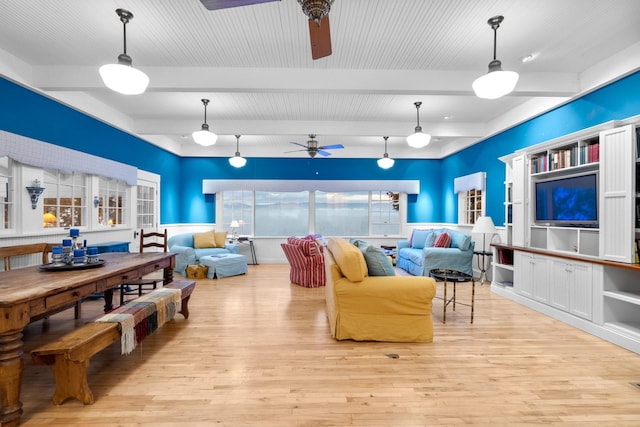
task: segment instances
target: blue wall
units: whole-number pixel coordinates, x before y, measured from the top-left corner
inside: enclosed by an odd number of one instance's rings
[[[420,194],[409,196],[407,219],[408,223],[421,222],[457,222],[457,198],[453,191],[453,181],[455,177],[482,171],[487,171],[487,213],[498,225],[504,221],[504,165],[496,158],[525,147],[612,120],[623,119],[640,114],[640,71],[616,82],[512,128],[442,160],[419,160],[397,159],[393,168],[386,170],[378,168],[374,159],[321,159],[249,158],[245,168],[237,169],[230,166],[226,158],[180,158],[140,139],[10,81],[0,78],[0,129],[128,164],[161,175],[161,219],[163,224],[182,223],[210,223],[214,221],[215,197],[202,194],[202,179],[420,179]]]

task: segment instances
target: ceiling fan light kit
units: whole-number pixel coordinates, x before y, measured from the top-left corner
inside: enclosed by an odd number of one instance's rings
[[[389,157],[387,150],[387,141],[389,137],[388,136],[384,136],[385,150],[383,157],[378,159],[377,162],[378,166],[383,169],[387,169],[391,168],[394,164],[395,160]]]
[[[239,139],[241,135],[235,135],[236,139],[236,151],[234,156],[228,159],[230,165],[236,168],[240,168],[246,165],[247,160],[240,155],[239,148]]]
[[[217,140],[217,135],[209,130],[209,126],[206,122],[207,118],[206,111],[207,113],[207,106],[210,101],[207,99],[201,99],[204,106],[204,122],[202,125],[201,129],[192,133],[192,136],[195,142],[203,146],[210,146],[215,144]]]
[[[415,148],[422,148],[428,145],[431,139],[430,135],[423,132],[419,122],[419,110],[422,102],[414,102],[417,112],[417,125],[415,128],[415,132],[411,135],[407,136],[407,142],[410,147]]]
[[[143,93],[146,89],[149,83],[149,78],[145,73],[133,67],[131,58],[126,52],[126,24],[133,19],[133,15],[130,11],[123,9],[117,9],[116,12],[120,18],[120,20],[123,24],[124,44],[124,52],[118,56],[118,64],[107,64],[100,67],[99,72],[105,85],[110,89],[125,95],[135,95]]]
[[[493,59],[489,64],[488,73],[476,79],[472,85],[474,91],[477,97],[485,99],[497,99],[512,92],[514,90],[519,78],[518,73],[511,71],[503,71],[501,61],[496,59],[497,34],[497,30],[504,19],[504,16],[494,16],[488,20],[488,24],[494,30]]]

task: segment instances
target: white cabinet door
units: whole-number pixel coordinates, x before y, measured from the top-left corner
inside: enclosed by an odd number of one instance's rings
[[[600,230],[599,235],[600,257],[604,259],[628,263],[634,262],[635,210],[635,182],[633,178],[635,171],[635,162],[633,142],[633,129],[631,125],[611,129],[600,133],[599,213],[600,217],[599,224]]]
[[[533,280],[532,289],[534,300],[548,304],[549,300],[549,269],[548,265],[550,261],[547,257],[537,255],[533,257],[533,270],[531,279]]]
[[[570,300],[569,312],[577,316],[590,320],[592,319],[593,303],[593,284],[592,265],[578,262],[574,262],[571,266],[572,273],[571,274],[572,278],[569,282],[570,286]]]
[[[527,226],[526,222],[525,209],[526,188],[525,184],[526,180],[526,169],[525,156],[521,155],[513,158],[512,163],[512,176],[513,180],[512,193],[512,224],[513,228],[512,241],[513,245],[518,246],[526,246],[526,238],[525,240]]]
[[[514,290],[523,295],[531,298],[533,295],[533,279],[534,264],[533,255],[527,253],[516,251],[514,255]]]
[[[569,311],[570,299],[570,287],[569,283],[570,277],[570,266],[565,260],[554,259],[551,263],[551,276],[552,278],[550,288],[550,304],[554,307],[564,311]]]

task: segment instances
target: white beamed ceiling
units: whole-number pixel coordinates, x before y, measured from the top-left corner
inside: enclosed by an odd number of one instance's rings
[[[441,158],[640,68],[640,0],[335,0],[330,15],[333,55],[316,61],[311,59],[307,21],[296,0],[289,0],[208,12],[198,0],[100,0],[68,0],[52,2],[7,0],[0,2],[0,74],[39,91],[179,155],[227,157],[235,153],[235,134],[241,135],[240,151],[244,157],[307,157],[288,142],[306,142],[308,133],[316,133],[320,146],[341,143],[347,148],[333,151],[333,157],[380,157],[384,150],[383,135],[389,135],[388,152],[393,158]],[[114,62],[123,49],[122,26],[114,10],[123,7],[135,15],[127,27],[127,52],[151,80],[147,93],[137,96],[122,96],[105,88],[98,74],[98,66]],[[497,56],[505,69],[517,71],[521,77],[514,93],[497,101],[481,100],[472,95],[471,82],[486,72],[493,53],[493,33],[485,21],[498,13],[506,17],[498,32]],[[220,136],[216,145],[205,148],[193,143],[191,132],[201,127],[204,111],[200,98],[210,98],[206,122]],[[415,102],[421,100],[420,125],[435,138],[427,148],[417,150],[407,147],[405,138],[416,126]],[[524,64],[520,59],[529,54],[537,55],[533,61]]]

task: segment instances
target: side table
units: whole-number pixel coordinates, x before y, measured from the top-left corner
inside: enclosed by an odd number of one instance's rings
[[[492,251],[474,251],[474,255],[477,255],[478,267],[481,272],[479,279],[480,285],[484,284],[485,281],[489,281],[486,276],[487,269],[486,268],[486,257],[492,257]],[[482,258],[482,264],[480,261]]]
[[[381,245],[380,248],[384,251],[387,256],[391,258],[392,263],[395,267],[396,261],[397,251],[397,247],[396,246],[386,245]]]
[[[444,282],[444,295],[443,300],[444,304],[443,313],[443,323],[446,323],[446,312],[447,306],[451,303],[453,303],[453,309],[455,312],[456,300],[456,284],[463,282],[472,282],[471,303],[469,304],[458,302],[458,304],[469,306],[471,309],[471,319],[470,323],[473,324],[474,314],[475,286],[475,281],[473,276],[455,270],[443,269],[432,269],[430,272],[430,277]],[[449,281],[453,284],[453,296],[447,300],[447,286]]]
[[[254,245],[254,241],[252,239],[245,237],[240,237],[236,240],[231,240],[230,242],[238,244],[247,245],[250,247],[251,263],[249,264],[254,265],[258,265],[258,263]]]

